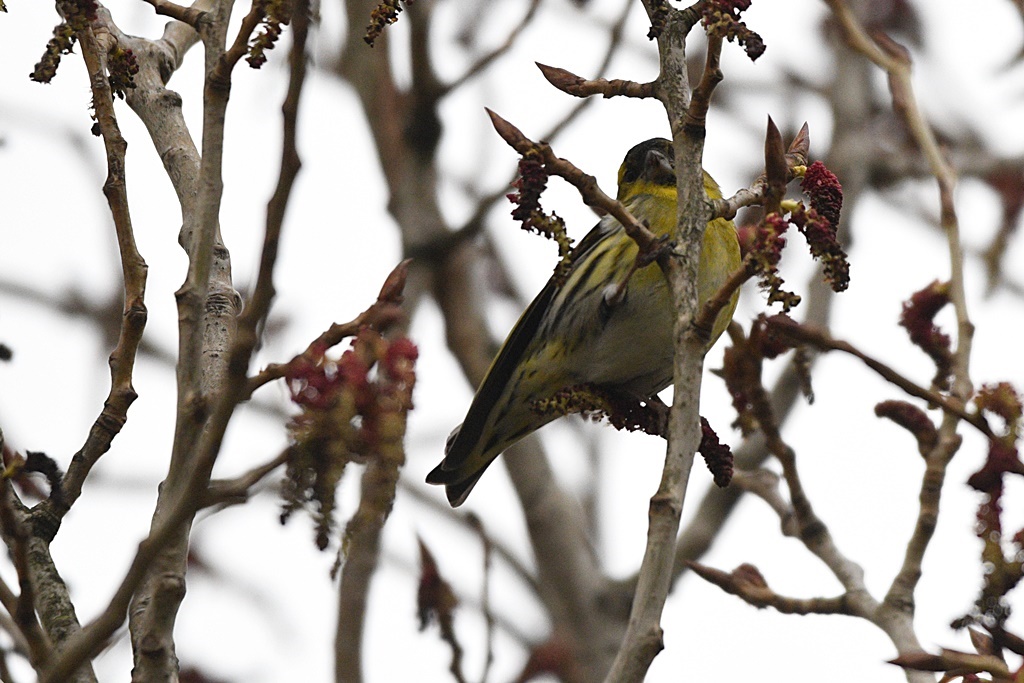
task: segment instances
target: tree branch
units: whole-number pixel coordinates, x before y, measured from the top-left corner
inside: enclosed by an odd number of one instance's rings
[[[680,257],[659,261],[669,282],[675,314],[673,404],[669,419],[669,439],[661,483],[650,503],[647,543],[638,578],[626,633],[606,681],[642,681],[653,659],[663,647],[660,618],[671,585],[674,547],[693,458],[700,441],[699,398],[705,348],[691,323],[695,319],[698,307],[697,274],[703,233],[711,214],[704,194],[701,161],[705,133],[702,126],[684,124],[689,110],[706,111],[708,102],[692,102],[687,75],[685,51],[687,35],[698,19],[693,11],[679,11],[663,6],[668,16],[658,38],[660,73],[657,81],[659,97],[665,107],[673,135],[678,201],[675,245]],[[694,93],[694,97],[710,97],[711,87]],[[717,65],[717,55],[708,55],[708,65]],[[644,1],[649,15],[653,15],[652,3]]]

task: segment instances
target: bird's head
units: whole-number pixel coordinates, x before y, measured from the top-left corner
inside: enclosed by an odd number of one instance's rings
[[[676,179],[674,167],[675,156],[671,141],[661,138],[652,138],[634,146],[627,153],[619,170],[617,200],[623,202],[628,198],[646,194],[655,195],[670,191],[674,197],[676,189]],[[703,178],[705,191],[710,198],[718,198],[722,197],[719,185],[704,171]]]

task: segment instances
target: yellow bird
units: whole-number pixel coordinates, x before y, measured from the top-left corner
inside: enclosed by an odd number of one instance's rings
[[[451,506],[461,506],[488,465],[508,447],[557,417],[534,410],[535,403],[577,385],[588,384],[644,400],[666,388],[673,381],[673,310],[668,283],[656,262],[638,269],[630,276],[624,293],[619,291],[639,249],[618,221],[606,215],[576,247],[568,275],[561,286],[552,278],[520,317],[490,367],[471,404],[465,420],[448,438],[443,461],[427,475],[427,483],[444,485]],[[672,235],[676,224],[677,196],[673,149],[669,140],[657,138],[638,144],[627,153],[618,173],[618,200],[657,235]],[[698,295],[701,303],[707,301],[742,261],[734,223],[721,218],[710,221],[704,234],[698,278]],[[737,302],[738,292],[716,318],[709,346],[714,344],[731,321]],[[722,197],[718,184],[705,171],[703,188],[710,198]]]

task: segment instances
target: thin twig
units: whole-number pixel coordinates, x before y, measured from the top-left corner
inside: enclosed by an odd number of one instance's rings
[[[869,35],[849,6],[842,0],[827,0],[848,44],[886,72],[894,109],[900,115],[931,170],[939,188],[940,222],[946,235],[950,261],[949,292],[956,316],[958,332],[953,364],[952,407],[961,408],[959,412],[939,403],[946,412],[939,429],[938,445],[926,456],[926,470],[919,496],[919,510],[914,531],[908,541],[903,564],[894,579],[885,598],[885,605],[897,614],[906,613],[905,605],[913,605],[915,591],[922,574],[922,563],[936,525],[946,467],[962,442],[957,432],[959,419],[966,420],[990,437],[988,426],[980,415],[972,416],[963,412],[962,408],[974,393],[969,368],[974,328],[967,310],[964,277],[964,251],[961,243],[954,194],[957,178],[914,94],[909,52],[883,34]]]
[[[567,160],[558,157],[547,143],[531,141],[516,127],[491,110],[486,109],[496,130],[509,145],[522,155],[532,152],[538,153],[542,156],[545,169],[549,174],[561,177],[577,188],[585,204],[598,208],[616,218],[623,226],[626,232],[638,245],[642,251],[650,250],[655,246],[657,238],[646,226],[635,218],[620,202],[603,192],[597,184],[595,177],[586,173]]]
[[[591,80],[585,79],[562,68],[536,63],[547,81],[556,88],[572,96],[583,98],[598,94],[606,98],[621,96],[642,99],[656,97],[656,82],[640,83],[633,81],[619,79],[611,80],[600,78]]]
[[[270,461],[253,468],[247,472],[232,479],[224,480],[211,480],[206,497],[201,507],[233,505],[247,502],[253,493],[252,489],[276,469],[287,462],[289,451],[285,450]]]
[[[486,216],[497,202],[505,198],[508,192],[508,188],[514,180],[514,175],[500,189],[485,196],[480,199],[470,217],[463,225],[449,236],[452,240],[464,240],[473,237],[482,230]],[[597,69],[595,78],[599,79],[608,71],[612,58],[616,55],[624,34],[624,27],[634,0],[625,0],[622,10],[610,30],[609,42],[601,63]],[[590,97],[579,102],[543,135],[537,138],[551,143],[595,101]],[[449,248],[454,242],[445,241],[446,247],[439,247],[439,249]]]
[[[496,60],[508,52],[522,33],[532,22],[541,0],[531,0],[530,4],[525,15],[508,34],[505,41],[480,57],[472,64],[468,68],[463,74],[441,88],[441,96],[445,95],[461,87],[465,82],[482,73]]]
[[[826,332],[807,325],[796,324],[790,321],[784,324],[769,323],[773,329],[784,335],[824,351],[837,350],[856,357],[886,380],[897,386],[908,394],[924,400],[930,404],[938,406],[947,413],[967,422],[973,426],[987,438],[995,438],[992,430],[984,416],[978,412],[969,412],[958,399],[920,385],[910,380],[891,367],[866,354],[847,342],[833,338]]]
[[[194,29],[198,31],[200,27],[200,23],[206,14],[204,10],[197,9],[193,7],[186,7],[167,0],[143,0],[152,5],[157,14],[164,15],[182,22],[190,26]]]
[[[751,565],[742,565],[732,572],[726,572],[695,562],[689,562],[689,566],[697,575],[728,593],[735,595],[754,607],[760,608],[771,607],[782,613],[803,615],[812,614],[851,614],[846,594],[828,598],[797,598],[780,595],[768,587],[759,571]]]
[[[224,53],[212,77],[216,80],[221,78],[225,83],[229,79],[231,71],[240,59],[249,52],[249,42],[256,28],[266,15],[266,3],[254,2],[247,15],[243,18],[233,43]]]
[[[111,386],[102,411],[90,429],[86,442],[72,460],[62,484],[63,492],[61,509],[53,509],[53,513],[61,517],[80,495],[83,482],[97,461],[107,450],[127,420],[127,411],[137,396],[132,384],[133,369],[147,318],[147,311],[144,301],[148,266],[138,250],[133,231],[125,179],[125,157],[127,145],[120,131],[113,104],[113,99],[105,67],[107,49],[101,46],[92,28],[86,28],[79,37],[92,89],[92,97],[106,156],[107,176],[103,188],[113,219],[121,263],[124,288],[123,316],[117,345],[110,355]],[[49,509],[58,507],[48,501],[44,506]]]

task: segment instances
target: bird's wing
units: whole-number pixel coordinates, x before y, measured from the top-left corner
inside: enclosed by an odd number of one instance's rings
[[[458,470],[474,451],[493,409],[508,385],[549,309],[552,300],[560,287],[553,276],[520,317],[490,367],[457,434],[453,434],[449,440],[443,470]],[[571,269],[575,269],[600,240],[619,226],[613,220],[606,218],[599,222],[576,246],[571,257]]]

